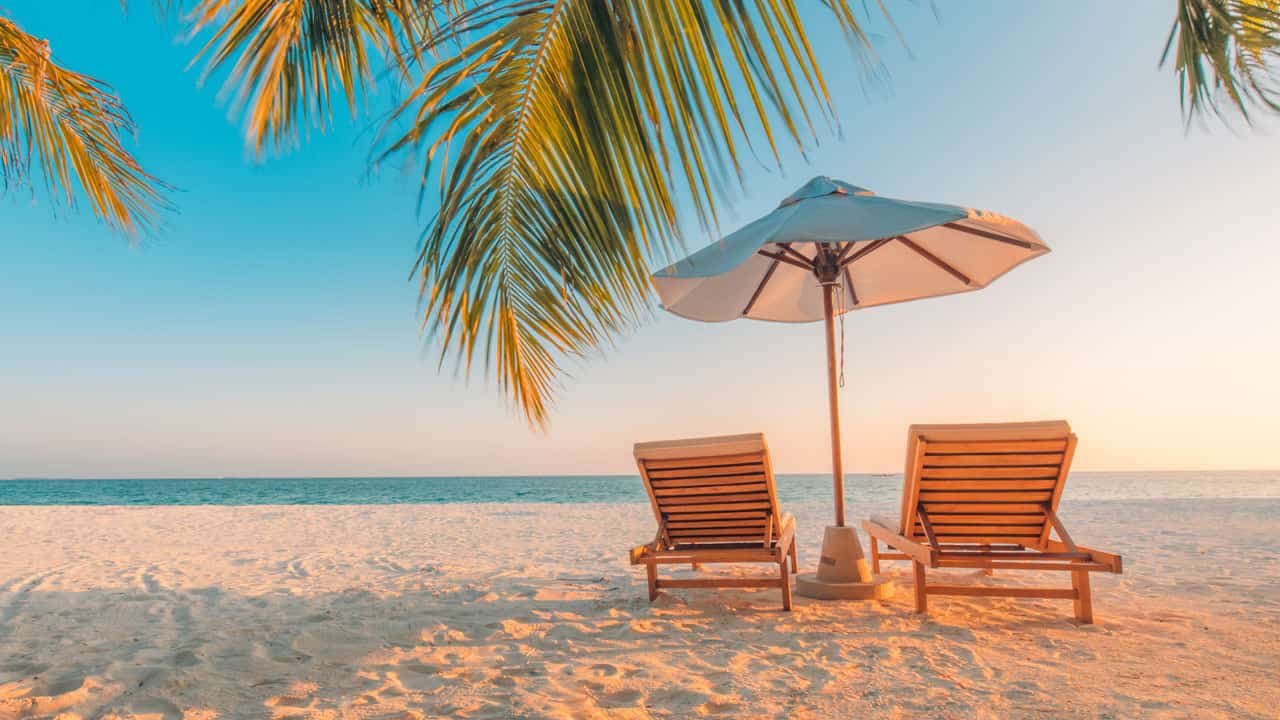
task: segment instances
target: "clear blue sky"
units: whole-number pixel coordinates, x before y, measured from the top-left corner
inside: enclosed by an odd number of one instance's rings
[[[194,51],[138,1],[128,17],[112,2],[66,4],[10,0],[5,7],[24,29],[49,38],[60,62],[109,81],[141,125],[136,150],[151,171],[182,189],[164,232],[133,247],[85,214],[53,210],[38,197],[12,192],[0,202],[0,476],[161,476],[629,472],[631,442],[675,436],[764,430],[784,471],[823,471],[827,463],[821,328],[746,322],[704,326],[661,315],[600,358],[574,368],[548,435],[532,433],[479,376],[467,385],[437,367],[418,330],[415,287],[407,279],[422,222],[414,214],[414,181],[395,172],[365,175],[370,120],[346,123],[285,156],[257,164],[246,158],[237,122],[186,67]],[[907,423],[1066,417],[1081,436],[1077,467],[1100,469],[1275,468],[1274,440],[1280,433],[1280,344],[1275,330],[1280,270],[1279,142],[1273,132],[1183,130],[1173,74],[1156,66],[1174,8],[1172,2],[958,2],[900,4],[896,17],[910,45],[910,56],[887,34],[880,42],[890,78],[883,89],[864,92],[835,32],[821,27],[817,37],[843,121],[843,138],[826,137],[808,165],[791,153],[785,173],[750,167],[746,194],[733,204],[725,231],[765,212],[813,174],[829,174],[889,195],[987,208],[1016,217],[1039,231],[1055,250],[980,292],[854,313],[847,319],[846,455],[853,471],[899,471]],[[691,233],[691,250],[709,240]]]

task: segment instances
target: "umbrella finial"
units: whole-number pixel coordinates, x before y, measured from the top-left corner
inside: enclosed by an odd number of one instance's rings
[[[875,195],[873,191],[827,176],[815,176],[799,189],[782,201],[779,207],[784,207],[805,200],[832,195],[865,196]]]

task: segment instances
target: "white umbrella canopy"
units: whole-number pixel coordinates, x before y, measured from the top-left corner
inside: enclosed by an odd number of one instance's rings
[[[1016,221],[994,213],[949,205],[899,200],[878,196],[868,190],[828,177],[816,177],[782,202],[776,210],[654,275],[654,282],[665,309],[681,317],[718,323],[743,317],[780,322],[810,322],[824,319],[824,285],[833,285],[843,296],[834,313],[980,289],[1020,264],[1050,251],[1035,231]]]

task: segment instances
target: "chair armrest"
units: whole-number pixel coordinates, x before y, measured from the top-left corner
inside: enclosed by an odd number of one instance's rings
[[[910,557],[914,560],[928,565],[932,567],[938,567],[938,551],[908,538],[894,530],[871,519],[863,520],[862,527],[868,534]]]
[[[789,513],[784,513],[780,522],[780,531],[776,547],[781,554],[786,554],[794,542],[795,530],[795,518]]]
[[[1076,550],[1090,555],[1093,562],[1101,564],[1107,567],[1107,571],[1116,574],[1123,574],[1122,556],[1082,546],[1076,545]],[[1064,543],[1050,538],[1046,544],[1046,549],[1053,551],[1061,551],[1069,549]]]
[[[631,565],[641,564],[645,562],[645,556],[651,552],[655,553],[663,549],[663,544],[664,526],[660,524],[653,541],[645,545],[636,546],[630,549],[629,555]]]
[[[639,545],[631,548],[629,552],[630,564],[633,565],[644,564],[644,558],[652,548],[648,545]]]

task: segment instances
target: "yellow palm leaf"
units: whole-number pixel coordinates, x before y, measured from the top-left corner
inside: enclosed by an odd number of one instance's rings
[[[167,206],[162,192],[168,187],[144,170],[122,144],[122,137],[132,134],[135,125],[118,97],[101,81],[66,69],[54,62],[48,42],[24,33],[12,21],[0,16],[0,179],[5,187],[43,186],[57,199],[73,206],[80,194],[87,199],[94,213],[113,227],[132,235],[155,227],[159,211]]]

